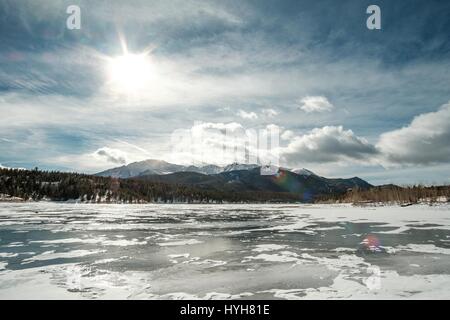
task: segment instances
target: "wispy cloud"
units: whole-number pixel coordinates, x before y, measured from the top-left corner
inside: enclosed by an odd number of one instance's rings
[[[92,154],[98,159],[106,160],[108,162],[113,165],[123,165],[127,163],[127,157],[125,153],[117,149],[113,149],[106,147],[104,147],[97,150]]]

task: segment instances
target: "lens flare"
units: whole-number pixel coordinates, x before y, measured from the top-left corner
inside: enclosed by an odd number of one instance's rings
[[[310,202],[313,198],[313,193],[308,189],[306,185],[297,179],[290,173],[284,170],[279,170],[277,174],[273,176],[272,180],[284,190],[284,191],[294,193],[298,193],[301,201]]]
[[[362,240],[361,244],[366,251],[373,252],[384,252],[384,250],[381,246],[381,243],[378,237],[374,236],[376,235],[369,234]]]

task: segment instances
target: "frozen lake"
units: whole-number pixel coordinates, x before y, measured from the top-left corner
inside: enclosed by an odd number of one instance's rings
[[[380,299],[425,299],[429,298],[450,299],[450,205],[436,206],[418,205],[406,207],[354,207],[347,205],[106,205],[48,203],[0,203],[0,299],[216,299]]]

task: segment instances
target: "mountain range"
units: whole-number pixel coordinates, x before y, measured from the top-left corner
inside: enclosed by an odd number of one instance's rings
[[[225,192],[246,192],[250,191],[273,192],[285,192],[301,194],[305,200],[314,198],[320,195],[343,193],[350,189],[355,188],[366,190],[374,186],[357,177],[345,179],[333,179],[322,177],[306,169],[294,169],[276,168],[274,174],[266,175],[262,174],[263,169],[260,165],[235,163],[222,167],[214,165],[194,166],[186,166],[169,163],[165,161],[150,159],[107,170],[96,174],[97,176],[127,179],[130,178],[147,181],[190,186],[195,188]]]
[[[247,170],[259,167],[259,165],[253,164],[243,164],[235,163],[222,167],[215,165],[210,165],[196,166],[192,165],[188,166],[174,164],[161,160],[149,159],[143,161],[135,162],[122,166],[110,169],[96,174],[98,176],[121,178],[128,178],[149,175],[164,175],[179,172],[194,172],[206,175],[210,175],[239,170]]]

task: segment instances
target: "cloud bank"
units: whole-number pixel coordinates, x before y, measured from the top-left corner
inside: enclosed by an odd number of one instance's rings
[[[283,151],[283,155],[288,164],[315,163],[321,163],[345,161],[370,161],[370,159],[378,154],[376,148],[364,139],[357,136],[350,130],[346,130],[341,126],[326,126],[322,128],[316,128],[305,134],[300,136],[294,137],[288,145]]]
[[[376,146],[384,156],[384,162],[388,164],[425,165],[440,163],[446,163],[450,162],[450,102],[441,107],[438,111],[419,115],[414,118],[410,124],[400,129],[388,132],[382,134]]]

